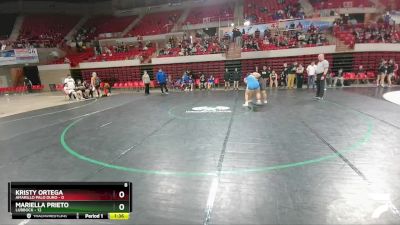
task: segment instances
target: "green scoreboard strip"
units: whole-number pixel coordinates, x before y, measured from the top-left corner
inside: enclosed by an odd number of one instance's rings
[[[53,182],[10,182],[8,185],[9,196],[8,194],[8,210],[11,214],[13,219],[99,219],[122,220],[128,219],[132,208],[132,184],[128,182],[61,182],[57,183]]]

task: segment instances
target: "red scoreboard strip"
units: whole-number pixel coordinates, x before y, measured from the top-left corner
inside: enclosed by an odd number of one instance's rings
[[[10,182],[8,185],[8,210],[15,219],[86,219],[94,219],[125,218],[122,214],[129,214],[132,209],[132,182]],[[113,216],[110,214],[118,214]]]

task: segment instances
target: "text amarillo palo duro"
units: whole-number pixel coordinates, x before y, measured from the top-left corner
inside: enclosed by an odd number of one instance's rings
[[[52,200],[64,199],[63,192],[62,190],[15,190],[15,199],[20,200]],[[15,206],[17,209],[20,208],[54,208],[68,208],[70,203],[66,202],[15,202]]]

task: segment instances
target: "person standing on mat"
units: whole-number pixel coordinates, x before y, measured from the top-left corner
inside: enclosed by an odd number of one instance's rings
[[[327,75],[329,67],[329,62],[324,58],[324,54],[319,54],[318,57],[318,62],[316,70],[317,78],[317,89],[315,99],[318,100],[322,100],[324,95],[325,87],[325,79]]]
[[[247,85],[245,93],[245,103],[242,105],[245,107],[249,106],[249,102],[251,102],[254,94],[256,95],[257,103],[255,104],[262,104],[261,100],[260,87],[258,80],[261,76],[259,73],[255,72],[251,73],[244,79],[244,81]]]
[[[99,77],[98,77],[96,72],[94,72],[92,73],[91,82],[91,86],[94,93],[94,90],[97,94],[97,97],[100,98],[102,96],[100,88],[101,81]]]
[[[230,85],[231,75],[227,67],[225,70],[224,77],[224,81],[225,91],[229,90],[230,89]]]
[[[266,66],[263,66],[263,71],[262,71],[260,76],[258,80],[260,87],[260,89],[262,101],[265,104],[267,104],[267,94],[266,89],[267,85],[267,81],[269,77],[269,73],[268,75]],[[258,69],[256,66],[256,71],[258,74]]]
[[[308,65],[307,69],[306,69],[307,71],[308,79],[307,86],[307,90],[311,85],[314,90],[315,86],[315,80],[316,70],[316,66],[314,61],[312,61],[310,65]]]
[[[288,82],[287,87],[288,85],[288,89],[293,89],[294,87],[294,82],[296,75],[297,66],[297,62],[294,62],[292,66],[289,69]]]
[[[264,66],[263,67],[263,68],[261,72],[260,71],[261,77],[262,78],[265,80],[266,85],[267,87],[267,85],[271,71],[266,68],[268,67]],[[257,69],[256,72],[258,72]]]
[[[200,90],[204,90],[208,88],[207,87],[206,85],[207,81],[206,77],[204,73],[202,73],[200,77]]]
[[[382,59],[380,64],[379,65],[378,69],[377,82],[377,86],[378,88],[380,84],[383,88],[384,86],[384,81],[386,76],[387,70],[387,65],[385,60],[383,59]]]
[[[288,86],[287,85],[287,78],[289,73],[289,69],[287,63],[284,63],[280,78],[279,86],[284,87]],[[283,86],[282,84],[283,82]]]
[[[241,75],[237,68],[235,68],[235,70],[233,73],[234,86],[233,89],[235,90],[239,90],[239,83],[241,76]]]
[[[272,70],[270,73],[270,87],[271,89],[274,85],[276,89],[278,86],[278,76],[276,72],[274,71],[276,70]],[[269,72],[271,70],[270,66],[269,68]]]
[[[303,80],[304,66],[303,68],[302,64],[299,64],[297,68],[296,69],[296,76],[297,88],[300,89],[302,88],[303,84]]]
[[[165,89],[165,94],[169,94],[168,91],[168,89],[166,85],[167,81],[167,76],[165,72],[163,72],[161,68],[160,68],[156,76],[158,84],[160,85],[161,91],[163,95],[164,93],[164,87]]]
[[[387,75],[388,87],[391,87],[392,85],[392,79],[394,76],[395,64],[393,59],[390,59],[387,65]]]
[[[145,69],[143,76],[142,75],[142,80],[145,86],[145,95],[149,95],[150,94],[149,89],[150,91],[150,77]]]

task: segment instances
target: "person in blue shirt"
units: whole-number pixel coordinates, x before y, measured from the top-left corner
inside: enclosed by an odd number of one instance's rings
[[[210,74],[210,77],[208,79],[208,90],[210,90],[214,87],[215,83],[214,85],[215,79],[212,74],[211,76]]]
[[[164,93],[164,87],[165,89],[165,94],[168,94],[168,89],[166,83],[167,85],[167,76],[165,72],[163,72],[161,68],[160,68],[156,76],[158,84],[160,85],[161,91],[163,95]]]
[[[254,72],[249,74],[248,75],[244,80],[247,86],[245,93],[245,104],[244,102],[243,106],[247,107],[250,101],[251,102],[252,101],[254,93],[256,95],[257,103],[255,104],[262,104],[261,100],[260,87],[258,80],[261,76],[258,72]]]
[[[189,86],[190,78],[187,72],[183,72],[185,73],[183,74],[181,80],[182,78],[181,90],[183,91],[187,91]]]

